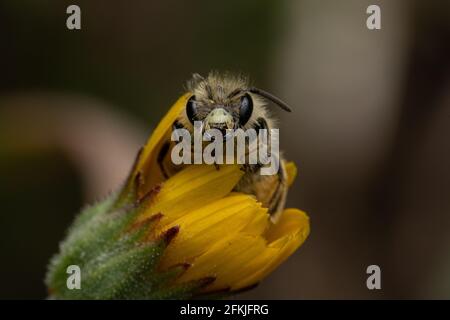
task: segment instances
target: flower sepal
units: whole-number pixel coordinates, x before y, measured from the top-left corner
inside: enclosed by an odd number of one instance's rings
[[[166,270],[159,270],[158,265],[165,249],[180,230],[176,226],[169,229],[155,237],[155,228],[158,222],[162,218],[162,214],[157,214],[137,223],[135,218],[142,213],[152,200],[152,195],[157,189],[139,201],[132,203],[121,201],[122,206],[117,206],[119,199],[116,194],[112,194],[106,199],[92,206],[85,208],[79,215],[69,230],[67,238],[60,246],[60,253],[51,260],[46,279],[50,299],[183,299],[192,297],[216,279],[212,277],[206,277],[178,285],[174,281],[184,273],[191,266],[186,263],[173,266]],[[70,288],[67,283],[69,276],[67,272],[68,268],[73,265],[78,266],[81,272],[81,283],[80,288]],[[131,194],[127,199],[134,199]]]

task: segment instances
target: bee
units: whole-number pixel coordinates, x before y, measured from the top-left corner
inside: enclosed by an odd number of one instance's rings
[[[192,135],[194,128],[194,122],[199,120],[202,124],[202,130],[217,129],[227,138],[227,130],[246,129],[266,129],[269,134],[270,129],[274,128],[274,121],[266,108],[268,100],[286,111],[291,112],[291,108],[282,100],[267,92],[249,85],[248,79],[242,76],[234,76],[230,74],[221,74],[213,72],[206,77],[196,74],[188,81],[187,90],[190,95],[185,105],[172,125],[174,129],[187,129]],[[279,166],[276,175],[261,175],[261,163],[241,165],[244,175],[235,187],[234,191],[252,195],[268,209],[272,221],[276,222],[285,205],[287,193],[287,175],[283,157],[277,153]],[[170,163],[167,158],[172,145],[167,141],[161,148],[157,156],[157,160],[165,179],[182,168]],[[270,139],[266,140],[270,143]]]

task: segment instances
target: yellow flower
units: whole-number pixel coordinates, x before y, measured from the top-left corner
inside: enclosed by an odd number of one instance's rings
[[[235,291],[257,284],[292,254],[305,240],[309,233],[309,218],[305,213],[297,209],[285,209],[276,225],[270,221],[267,208],[263,208],[252,196],[231,191],[243,175],[238,165],[221,165],[218,169],[213,165],[191,165],[165,180],[157,161],[157,156],[164,143],[169,140],[173,123],[185,106],[189,94],[185,94],[177,101],[160,123],[141,152],[129,179],[131,183],[124,189],[126,194],[133,187],[140,199],[151,192],[152,199],[137,219],[136,225],[158,217],[157,226],[151,230],[150,239],[166,234],[169,229],[178,231],[165,250],[158,266],[160,272],[181,264],[188,266],[185,272],[176,279],[176,283],[186,283],[192,280],[210,278],[214,280],[203,291],[208,292],[226,290]],[[288,175],[288,182],[291,186],[296,175],[296,166],[290,162],[286,164]]]

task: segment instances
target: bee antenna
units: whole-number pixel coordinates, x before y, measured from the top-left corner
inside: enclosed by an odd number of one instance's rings
[[[282,109],[288,112],[291,112],[292,110],[287,104],[280,99],[268,92],[264,91],[264,90],[252,87],[252,88],[247,89],[246,91],[259,95],[271,101],[277,105]]]

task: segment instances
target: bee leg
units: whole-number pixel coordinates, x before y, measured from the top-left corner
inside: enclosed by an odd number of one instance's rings
[[[220,169],[220,167],[218,163],[216,162],[214,162],[214,164],[216,171],[219,171]],[[213,156],[214,158],[215,154],[215,150],[213,150],[211,154],[211,156]]]
[[[163,175],[165,179],[169,179],[169,175],[166,170],[164,164],[164,160],[169,150],[170,144],[170,143],[166,141],[162,146],[157,158],[157,162]]]
[[[267,157],[278,157],[277,161],[280,165],[276,177],[267,177],[266,180],[268,184],[276,183],[275,190],[270,198],[268,202],[268,207],[269,213],[271,217],[271,221],[275,223],[278,219],[281,213],[284,208],[287,196],[287,175],[283,161],[279,157],[279,155],[275,155],[271,153],[271,142],[270,137],[267,141]],[[270,135],[270,130],[269,126],[267,122],[264,118],[258,118],[257,123],[255,127],[256,130],[263,129],[267,129]],[[258,163],[258,170],[262,167],[262,163]],[[267,159],[264,159],[263,163],[265,163]],[[260,175],[260,172],[256,173]]]
[[[285,170],[284,163],[280,162],[280,166],[279,170],[277,174],[277,180],[278,180],[276,188],[269,202],[269,213],[271,216],[271,221],[276,222],[281,214],[281,213],[284,208],[287,196],[287,175]]]
[[[254,195],[259,202],[261,202],[263,207],[267,208],[270,215],[270,220],[274,223],[276,223],[280,216],[284,208],[287,195],[287,174],[283,160],[280,155],[271,153],[270,139],[267,140],[267,157],[272,157],[271,161],[276,161],[279,165],[278,172],[272,175],[262,175],[261,170],[268,159],[258,159],[257,164],[245,164],[241,166],[241,170],[246,172],[234,189],[234,191]],[[268,124],[263,118],[259,118],[255,127],[256,130],[261,129],[268,129]],[[273,158],[277,156],[277,160]]]

